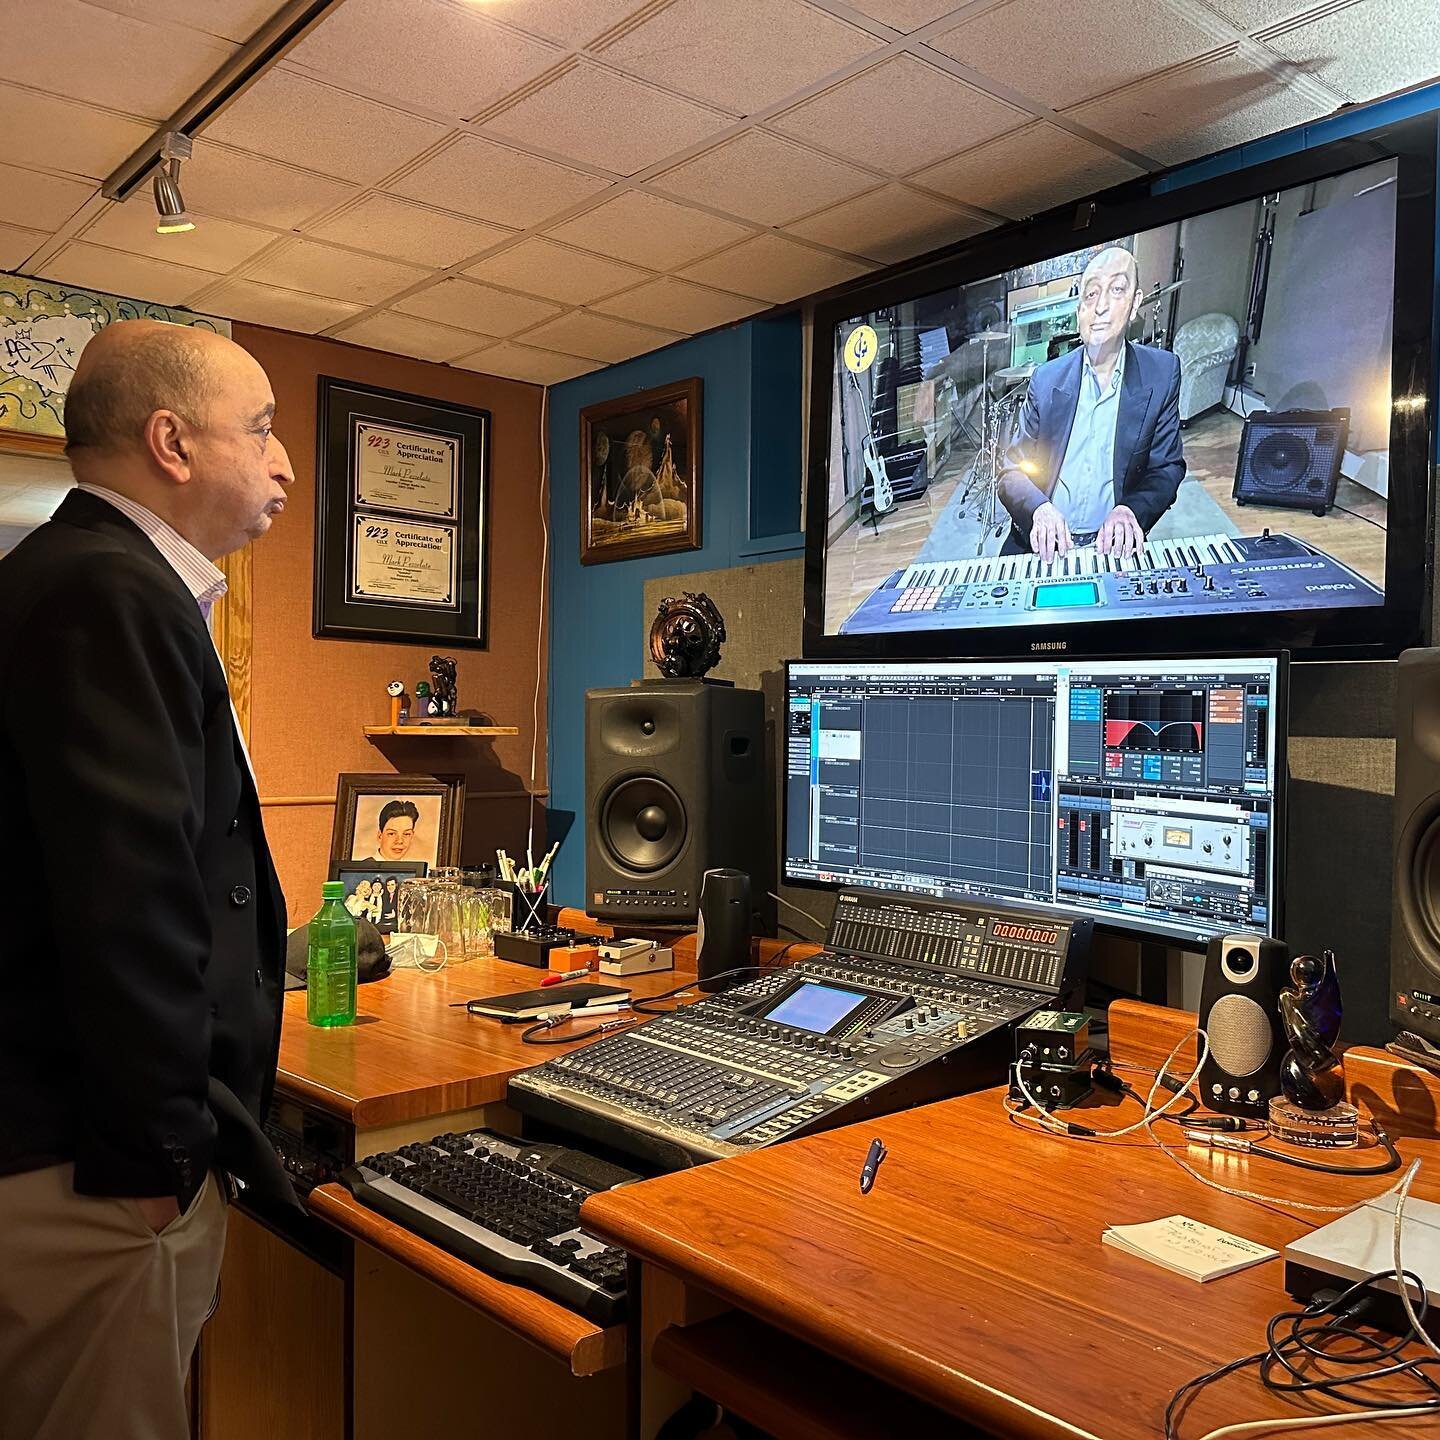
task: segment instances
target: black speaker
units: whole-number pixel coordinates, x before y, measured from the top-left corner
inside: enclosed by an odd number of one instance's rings
[[[1201,1102],[1216,1112],[1263,1119],[1268,1115],[1268,1101],[1280,1093],[1280,1065],[1288,1048],[1278,1010],[1278,995],[1288,982],[1288,949],[1282,942],[1250,933],[1236,933],[1212,938],[1208,949],[1202,986],[1199,1022],[1209,1038],[1209,1053],[1199,1076]]]
[[[1255,411],[1245,420],[1232,493],[1237,504],[1256,503],[1287,508],[1306,509],[1321,517],[1333,506],[1348,435],[1349,408],[1341,407],[1324,411]]]
[[[1403,1027],[1433,1042],[1440,1042],[1440,649],[1416,649],[1401,654],[1397,669],[1393,866],[1394,914],[1391,929],[1390,1018]]]
[[[707,994],[727,989],[730,983],[744,983],[744,977],[735,977],[729,982],[715,982],[712,977],[750,965],[751,917],[751,888],[749,875],[739,870],[722,868],[705,871],[702,882],[696,948],[696,966],[700,990]]]
[[[639,923],[686,924],[696,920],[704,872],[727,867],[758,876],[766,842],[764,812],[763,699],[761,692],[698,680],[641,681],[629,687],[591,690],[586,695],[586,884],[589,913],[598,918]]]

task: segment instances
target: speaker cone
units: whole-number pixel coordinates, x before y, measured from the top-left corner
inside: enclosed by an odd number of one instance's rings
[[[622,780],[611,789],[602,804],[599,837],[613,862],[622,868],[634,872],[652,872],[662,869],[677,857],[684,845],[687,826],[684,806],[677,792],[663,781],[653,776],[640,776]]]
[[[1257,481],[1269,489],[1287,490],[1296,488],[1304,482],[1311,469],[1312,449],[1305,439],[1293,433],[1280,432],[1267,435],[1256,445],[1251,458],[1252,473]]]
[[[1402,833],[1395,864],[1396,898],[1404,929],[1413,953],[1432,972],[1440,975],[1440,806],[1430,803],[1413,815]]]

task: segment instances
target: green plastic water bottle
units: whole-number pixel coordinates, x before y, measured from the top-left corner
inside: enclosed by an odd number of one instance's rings
[[[357,945],[355,921],[344,905],[344,885],[340,882],[324,882],[322,891],[323,905],[308,925],[307,976],[307,1018],[311,1025],[330,1027],[354,1024],[357,1012]]]

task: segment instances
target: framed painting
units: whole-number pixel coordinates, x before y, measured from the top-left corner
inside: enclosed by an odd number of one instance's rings
[[[702,381],[691,378],[590,406],[580,413],[581,494],[580,499],[580,560],[591,564],[698,549],[702,542],[701,437]]]

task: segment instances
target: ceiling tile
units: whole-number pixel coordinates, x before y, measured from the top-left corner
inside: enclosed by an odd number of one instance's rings
[[[768,232],[686,268],[679,273],[685,278],[780,304],[865,274],[871,266],[814,249]]]
[[[193,158],[182,166],[182,187],[187,203],[201,211],[290,230],[355,194],[354,186],[262,159],[222,148],[197,139]]]
[[[600,312],[639,322],[693,334],[732,323],[765,307],[763,302],[696,285],[669,276],[648,282],[634,289],[599,302],[594,308]]]
[[[898,55],[768,121],[768,126],[898,176],[1023,124],[1029,115],[910,55]]]
[[[38,87],[94,105],[158,121],[170,115],[235,52],[236,45],[191,30],[154,24],[77,0],[45,0],[44,4],[24,3],[5,5],[4,43],[0,45],[0,78]]]
[[[628,191],[569,221],[550,230],[552,237],[617,258],[659,270],[670,270],[742,238],[749,232],[742,226],[639,191]]]
[[[143,122],[115,116],[89,107],[0,83],[0,136],[4,137],[4,156],[9,162],[101,180],[150,137],[153,127]]]
[[[418,268],[302,239],[289,241],[282,249],[262,258],[246,278],[334,298],[372,305],[424,278],[427,272]]]
[[[689,147],[733,123],[727,115],[655,89],[636,80],[583,61],[487,120],[486,132],[629,176],[670,154]]]
[[[607,181],[477,137],[465,136],[386,187],[390,191],[480,219],[524,229],[571,207],[607,188]]]
[[[1083,104],[1065,112],[1088,128],[1146,154],[1168,165],[1202,156],[1317,118],[1327,108],[1300,89],[1230,53],[1183,72],[1183,76],[1166,75]]]
[[[19,168],[0,162],[0,221],[38,226],[50,230],[56,229],[72,216],[95,192],[95,186],[80,181]]]
[[[484,0],[486,14],[535,35],[567,45],[579,47],[611,30],[622,20],[644,8],[651,0]]]
[[[368,194],[353,208],[310,228],[315,237],[434,268],[447,268],[504,240],[514,231],[473,221],[381,194]]]
[[[651,180],[650,184],[675,196],[715,207],[764,225],[779,225],[875,186],[875,176],[764,131],[751,129]]]
[[[382,311],[349,324],[334,334],[333,338],[375,349],[442,363],[474,349],[476,337],[473,333],[390,311]]]
[[[1134,6],[1118,5],[1112,0],[1066,0],[1063,28],[1058,26],[1053,0],[1005,0],[926,42],[933,48],[1054,109],[1126,84],[1150,73],[1219,48],[1223,42],[1170,6],[1149,3],[1139,15]]]
[[[894,183],[787,227],[791,233],[836,248],[889,263],[957,242],[987,228],[987,223]]]
[[[647,272],[539,237],[529,237],[501,253],[467,268],[465,273],[478,279],[572,305],[583,304],[637,283],[646,277]]]
[[[565,54],[559,48],[487,21],[477,10],[433,0],[347,0],[288,54],[287,63],[408,105],[421,96],[426,109],[467,119],[540,75]]]
[[[203,286],[212,283],[215,277],[211,272],[167,263],[73,241],[40,269],[43,277],[107,293],[170,306],[181,304]]]
[[[339,178],[368,184],[377,182],[431,146],[447,133],[446,127],[284,70],[270,70],[205,129],[209,139]]]
[[[1285,20],[1293,16],[1316,8],[1318,0],[1207,0],[1211,6],[1238,27],[1250,31]]]
[[[572,356],[506,341],[454,362],[459,368],[540,384],[553,384],[601,368],[602,362]]]
[[[1036,123],[939,163],[910,177],[914,183],[945,194],[963,202],[1017,219],[1107,187],[1141,173],[1137,166],[1045,121]]]
[[[1275,33],[1265,32],[1266,43],[1310,75],[1330,84],[1355,100],[1368,101],[1407,87],[1435,79],[1440,72],[1440,33],[1434,0],[1365,0]]]
[[[0,270],[19,271],[23,262],[49,238],[48,233],[0,223]]]
[[[142,188],[123,204],[110,204],[82,233],[83,240],[173,263],[183,264],[218,273],[227,273],[277,239],[276,233],[198,214],[194,231],[164,235],[156,233],[156,212],[148,185]]]
[[[193,0],[90,0],[106,9],[140,18],[176,23],[233,41],[246,41],[273,15],[281,8],[285,0],[205,0],[202,5]]]
[[[558,349],[565,353],[613,363],[662,347],[682,337],[676,333],[634,324],[578,309],[533,330],[526,336],[542,347]]]
[[[314,333],[366,308],[356,304],[257,283],[249,280],[230,280],[205,294],[204,307],[212,313],[257,324],[304,333]]]
[[[909,33],[953,11],[964,8],[966,0],[850,0],[853,8],[902,32]]]
[[[452,277],[397,302],[396,309],[452,324],[487,336],[506,337],[560,313],[557,306],[530,297],[513,294],[462,278]]]
[[[601,52],[606,60],[653,81],[746,115],[785,97],[878,48],[882,42],[864,30],[799,0],[679,0],[623,33]]]

